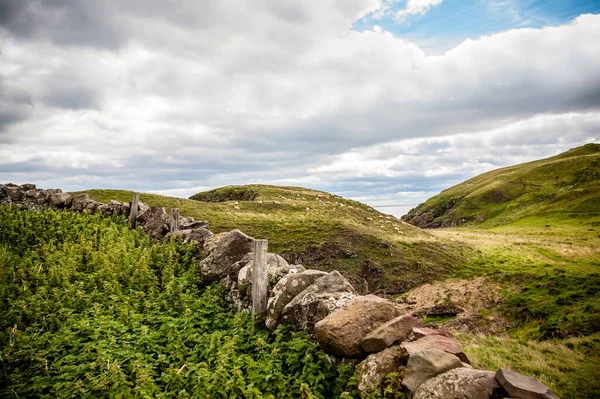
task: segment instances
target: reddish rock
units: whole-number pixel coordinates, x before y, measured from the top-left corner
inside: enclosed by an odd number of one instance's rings
[[[409,355],[429,349],[439,349],[454,355],[458,357],[462,361],[469,364],[470,362],[456,339],[438,335],[429,335],[415,341],[401,343],[406,348]]]
[[[499,369],[495,375],[496,378],[502,387],[512,396],[521,399],[560,399],[551,390],[537,379],[519,374],[519,373],[504,369]]]
[[[361,346],[365,352],[372,353],[378,352],[388,347],[397,342],[401,342],[407,340],[412,332],[413,327],[419,327],[423,325],[419,320],[410,315],[406,314],[397,317],[387,322],[376,328],[365,336],[361,341]]]
[[[363,357],[366,353],[360,345],[362,339],[375,328],[388,321],[405,313],[399,306],[391,301],[372,295],[368,295],[355,298],[347,302],[343,307],[326,317],[315,325],[316,338],[320,346],[327,352],[342,357]]]
[[[439,329],[436,329],[424,327],[413,327],[412,332],[410,338],[412,340],[417,340],[430,335],[440,335],[445,336],[449,338],[453,338],[454,337],[448,330],[443,328]]]

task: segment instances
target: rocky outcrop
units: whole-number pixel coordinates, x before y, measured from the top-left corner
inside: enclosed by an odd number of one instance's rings
[[[316,270],[307,270],[294,274],[289,274],[285,276],[275,285],[271,296],[268,301],[267,308],[267,312],[266,325],[270,330],[274,330],[280,323],[280,319],[284,308],[299,294],[314,283],[318,279],[328,273]]]
[[[408,359],[406,370],[402,383],[402,385],[406,388],[410,395],[414,394],[419,386],[429,379],[452,369],[463,367],[461,361],[455,356],[446,352],[436,349],[431,349],[412,354]]]
[[[455,338],[451,338],[440,335],[429,335],[415,341],[401,343],[406,348],[408,353],[411,355],[415,353],[430,349],[439,349],[455,356],[465,363],[470,363],[466,355],[463,351],[461,346]]]
[[[365,336],[360,343],[364,351],[370,353],[378,352],[397,342],[401,342],[407,340],[411,334],[413,327],[421,327],[422,323],[417,319],[409,315],[401,315],[387,322],[376,328]]]
[[[469,368],[457,368],[441,374],[424,382],[417,390],[412,399],[497,399],[506,398],[506,394],[494,376],[494,373],[490,371],[476,370]]]
[[[308,287],[295,297],[283,308],[280,322],[284,324],[290,324],[296,328],[305,330],[312,332],[316,323],[320,321],[337,309],[341,307],[348,301],[358,296],[351,284],[338,272],[334,271],[317,279],[313,284]]]
[[[328,353],[343,357],[363,357],[366,353],[361,346],[361,340],[371,331],[382,324],[404,313],[394,302],[372,295],[368,295],[355,298],[349,301],[340,309],[323,319],[315,325],[316,338],[320,346]]]
[[[399,345],[395,345],[377,353],[369,355],[366,359],[359,364],[356,369],[358,376],[358,388],[363,398],[374,394],[378,394],[386,376],[391,373],[400,373],[397,378],[401,379],[404,372],[403,366],[406,365],[408,355],[405,349]]]
[[[253,250],[254,239],[241,232],[240,230],[234,230],[232,231],[211,236],[205,243],[204,250],[207,255],[205,259],[200,262],[200,266],[202,279],[205,284],[209,284],[222,279],[228,275],[229,269],[232,265],[240,260]]]
[[[525,376],[509,370],[504,369],[500,369],[496,372],[495,377],[500,384],[512,397],[522,399],[559,399],[550,389],[535,378]]]

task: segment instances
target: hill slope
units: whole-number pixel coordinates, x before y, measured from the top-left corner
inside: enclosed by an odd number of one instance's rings
[[[453,265],[464,259],[463,249],[444,240],[438,240],[428,233],[400,221],[389,215],[385,215],[366,205],[327,193],[296,187],[283,187],[260,185],[225,187],[205,193],[196,194],[193,198],[200,198],[206,201],[190,200],[142,193],[140,199],[150,205],[179,208],[181,215],[207,220],[212,231],[221,232],[237,228],[256,238],[269,239],[269,251],[279,253],[290,262],[328,271],[339,270],[362,292],[399,293],[423,283],[448,276]],[[95,200],[105,202],[114,199],[121,201],[131,201],[132,191],[110,190],[91,190],[86,192]]]
[[[587,220],[600,217],[600,144],[587,144],[550,158],[499,169],[480,175],[443,191],[410,211],[403,219],[413,225],[430,228],[455,226],[467,224],[480,224],[487,227],[511,224],[525,219],[535,225],[570,223],[574,220]]]

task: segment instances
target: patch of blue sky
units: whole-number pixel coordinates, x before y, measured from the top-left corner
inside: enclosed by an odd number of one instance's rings
[[[547,26],[555,26],[568,23],[581,14],[600,14],[600,0],[443,0],[440,4],[433,6],[424,14],[409,15],[399,19],[395,17],[396,13],[406,8],[406,0],[394,1],[381,17],[370,14],[355,22],[353,29],[359,31],[371,30],[377,25],[383,29],[414,43],[429,54],[439,54],[451,49],[466,39],[475,39],[479,37],[517,28],[539,28]]]

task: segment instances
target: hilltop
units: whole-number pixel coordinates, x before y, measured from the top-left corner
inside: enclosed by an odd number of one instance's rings
[[[553,224],[569,224],[600,219],[600,144],[586,144],[553,157],[499,169],[477,176],[443,191],[410,211],[403,219],[407,222],[420,227],[430,228],[458,226],[467,224],[489,227],[514,224],[529,225],[538,227]]]
[[[142,193],[140,199],[147,204],[180,209],[180,214],[208,221],[212,232],[223,232],[237,228],[256,238],[269,239],[269,251],[281,254],[287,261],[326,271],[338,270],[348,277],[352,284],[363,293],[372,292],[392,294],[403,292],[426,282],[448,276],[453,265],[464,260],[464,249],[445,240],[439,240],[427,232],[403,222],[390,215],[383,214],[365,204],[324,192],[297,187],[284,187],[264,185],[227,186],[195,195],[192,200]],[[133,192],[121,190],[85,190],[93,200],[107,202],[112,199],[125,202],[131,200]]]

